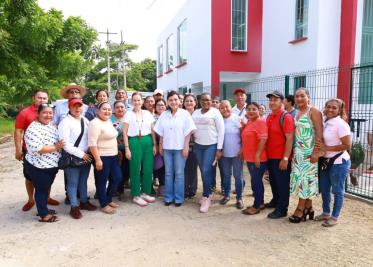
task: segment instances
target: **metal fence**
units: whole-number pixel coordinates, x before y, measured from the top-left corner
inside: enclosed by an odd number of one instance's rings
[[[353,194],[369,199],[373,199],[373,158],[372,160],[373,143],[373,65],[367,65],[365,66],[354,66],[342,68],[330,68],[291,74],[255,80],[247,82],[244,87],[248,93],[248,102],[254,101],[260,104],[268,105],[268,100],[265,95],[274,90],[282,91],[286,95],[294,93],[297,88],[304,87],[308,89],[310,93],[312,104],[322,110],[327,100],[334,97],[342,98],[346,102],[346,106],[349,116],[349,121],[353,136],[353,143],[361,145],[361,154],[363,153],[365,157],[364,161],[356,169],[351,170],[350,177],[346,184],[346,191]],[[227,92],[222,85],[222,94],[227,99],[232,98],[233,92]]]

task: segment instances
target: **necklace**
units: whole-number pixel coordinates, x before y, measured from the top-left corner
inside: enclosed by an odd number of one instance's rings
[[[139,122],[138,117],[136,113],[135,112],[136,117],[136,121],[138,128],[138,138],[140,138],[141,140],[142,136],[141,131],[143,123],[143,117],[142,110],[140,110],[141,118],[141,124],[140,121]]]

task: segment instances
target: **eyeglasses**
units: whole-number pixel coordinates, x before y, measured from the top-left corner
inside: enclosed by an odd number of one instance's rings
[[[43,103],[39,105],[44,108],[50,107],[48,108],[54,108],[54,105],[46,103]]]
[[[80,91],[78,90],[69,90],[68,93],[71,94],[80,94]]]

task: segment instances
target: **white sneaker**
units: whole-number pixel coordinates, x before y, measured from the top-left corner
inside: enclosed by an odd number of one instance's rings
[[[142,193],[141,196],[142,199],[148,203],[154,203],[156,199],[154,198],[156,197],[153,197],[144,193]]]
[[[200,212],[205,213],[207,213],[209,209],[209,208],[211,205],[211,199],[209,198],[203,197],[201,201],[201,203]]]
[[[138,197],[134,197],[133,200],[133,202],[141,207],[144,207],[149,205],[148,202],[147,202],[143,199],[142,198],[137,196]]]

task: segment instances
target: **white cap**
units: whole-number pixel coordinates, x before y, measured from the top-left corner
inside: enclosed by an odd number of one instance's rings
[[[163,97],[164,94],[162,89],[156,89],[153,93],[153,95],[161,94]]]

